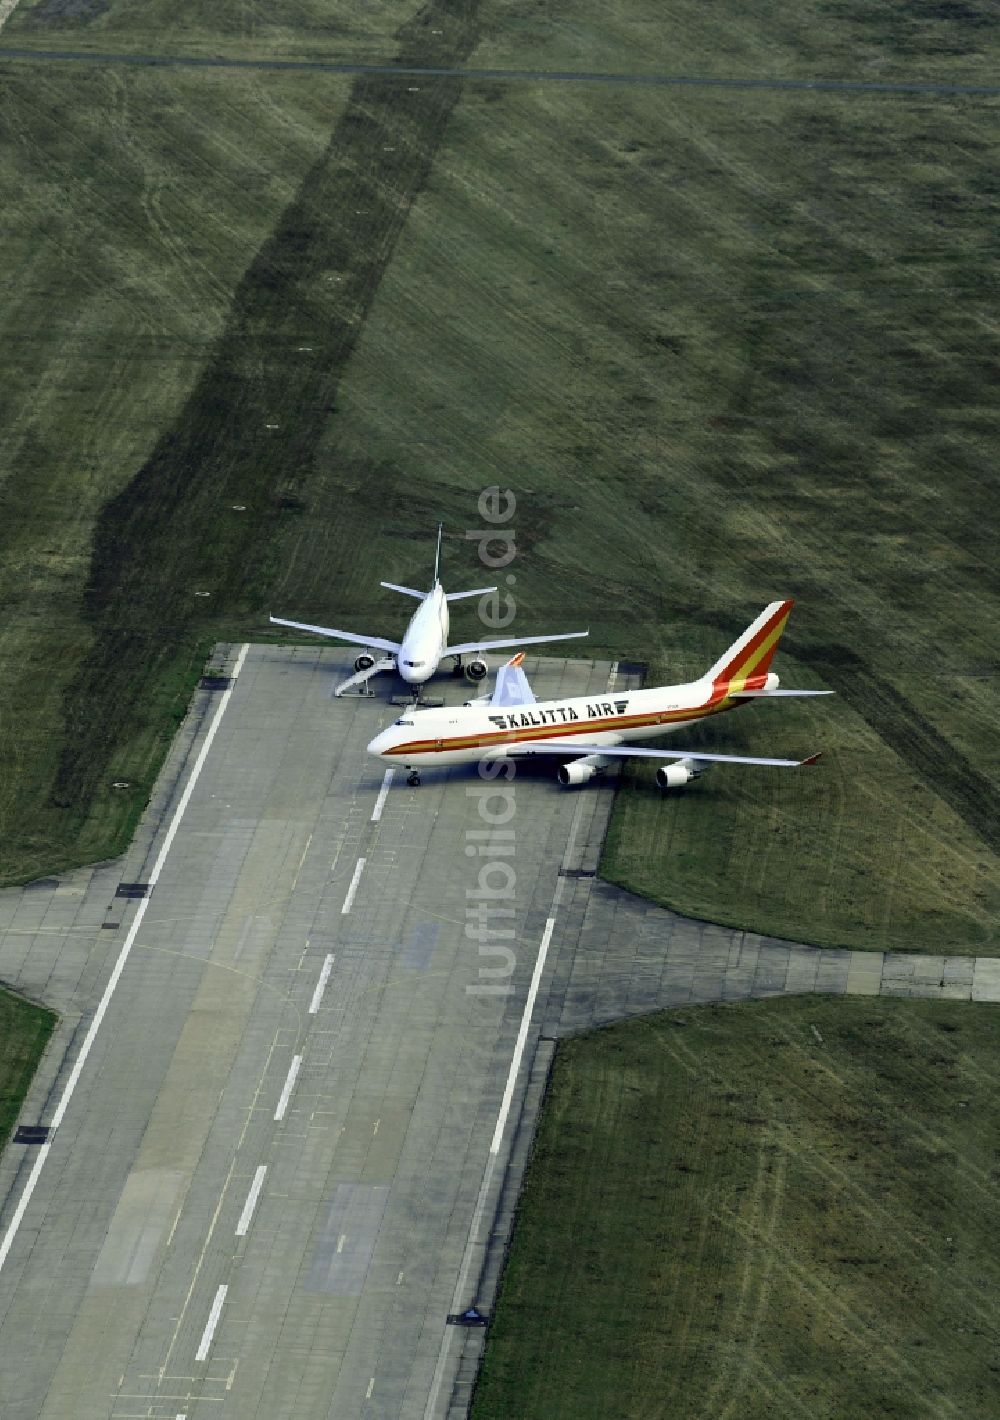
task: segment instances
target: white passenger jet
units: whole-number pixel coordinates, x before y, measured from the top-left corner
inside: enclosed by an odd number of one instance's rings
[[[453,656],[457,668],[461,668],[463,655],[470,657],[463,668],[469,681],[479,682],[488,674],[484,651],[586,637],[588,632],[516,637],[448,644],[450,620],[448,602],[497,592],[496,586],[446,594],[439,580],[442,528],[439,524],[432,588],[427,592],[383,581],[381,586],[418,600],[420,604],[407,626],[401,642],[269,616],[271,623],[334,638],[367,647],[354,661],[355,674],[335,688],[336,695],[363,684],[378,672],[395,669],[406,683],[419,687],[436,672],[442,659]],[[388,654],[378,658],[372,653],[377,650]]]
[[[669,733],[754,700],[833,693],[826,691],[779,689],[779,677],[768,669],[794,602],[787,600],[771,603],[726,653],[698,680],[680,685],[537,702],[521,667],[523,653],[499,668],[494,694],[459,707],[409,712],[371,741],[367,751],[391,764],[403,764],[410,772],[408,783],[419,784],[419,768],[547,754],[570,760],[558,768],[558,781],[566,786],[584,784],[618,757],[637,756],[673,761],[656,769],[656,781],[663,789],[684,786],[715,761],[791,768],[815,763],[819,754],[798,760],[636,747],[625,742]]]

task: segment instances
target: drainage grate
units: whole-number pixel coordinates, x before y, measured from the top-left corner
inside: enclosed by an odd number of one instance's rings
[[[559,868],[558,876],[564,877],[581,878],[594,878],[596,875],[596,870],[589,870],[581,868],[569,869]]]
[[[149,890],[148,884],[137,882],[121,882],[117,887],[115,896],[121,898],[144,898],[147,894]]]
[[[22,1125],[17,1129],[12,1142],[28,1145],[40,1145],[46,1142],[50,1131],[48,1126],[36,1126]]]
[[[198,688],[211,691],[222,691],[228,689],[231,683],[231,678],[227,676],[217,675],[206,675],[201,677],[198,683]]]
[[[468,1327],[487,1327],[489,1319],[478,1310],[475,1306],[462,1313],[447,1315],[447,1324]]]

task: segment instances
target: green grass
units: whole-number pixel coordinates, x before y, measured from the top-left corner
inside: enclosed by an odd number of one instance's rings
[[[447,578],[481,577],[470,542],[479,490],[493,482],[516,489],[518,627],[591,625],[593,651],[649,661],[671,680],[700,671],[773,595],[800,598],[778,666],[787,683],[829,685],[839,696],[807,707],[767,706],[712,726],[712,746],[790,754],[825,748],[825,763],[807,776],[719,770],[664,804],[639,768],[621,798],[604,870],[687,912],[808,940],[951,951],[997,951],[998,585],[992,541],[997,374],[995,100],[922,96],[342,79],[325,77],[5,65],[5,187],[20,194],[0,218],[16,284],[0,332],[8,450],[0,477],[7,549],[0,715],[2,877],[9,882],[123,846],[205,650],[214,638],[253,636],[268,612],[391,630],[406,611],[376,580],[427,576],[434,521],[447,520]],[[379,10],[368,53],[456,64],[991,81],[995,46],[981,4],[967,18],[931,6],[679,7],[670,22],[647,0],[609,7],[569,0],[555,9],[471,1],[423,12]],[[285,44],[246,11],[113,4],[90,23],[95,46],[180,48],[175,22],[207,49]],[[305,6],[283,20],[318,54],[318,11]],[[360,43],[368,27],[346,9],[335,16]],[[108,790],[113,778],[135,783],[130,804]],[[21,10],[5,43],[35,23]],[[45,44],[73,27],[50,21]]]
[[[0,1151],[6,1142],[13,1128],[32,1077],[57,1020],[56,1014],[22,999],[0,987]]]
[[[992,1416],[996,1410],[1000,1208],[996,1192],[999,1016],[989,1005],[802,998],[763,1003],[677,1010],[560,1044],[473,1407],[474,1420],[655,1417],[837,1417]]]

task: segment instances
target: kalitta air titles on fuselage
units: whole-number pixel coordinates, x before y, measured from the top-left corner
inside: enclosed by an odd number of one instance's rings
[[[501,730],[511,730],[578,721],[582,718],[572,704],[566,703],[549,707],[539,706],[529,711],[521,711],[503,715],[489,715],[489,720]],[[588,702],[586,709],[586,718],[592,721],[626,714],[628,709],[628,699],[618,699],[613,702]]]
[[[669,687],[669,698],[662,688],[635,692],[606,699],[578,698],[532,704],[499,711],[487,706],[418,711],[406,714],[368,746],[371,752],[414,766],[474,762],[496,752],[498,758],[533,753],[533,741],[564,743],[567,755],[573,755],[576,743],[615,745],[630,740],[663,734],[733,706],[723,689],[695,681],[691,685]]]

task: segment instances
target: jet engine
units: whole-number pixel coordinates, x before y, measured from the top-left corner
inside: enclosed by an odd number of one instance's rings
[[[594,777],[598,771],[594,765],[585,761],[579,761],[559,766],[557,772],[558,782],[565,787],[579,785],[587,782]]]
[[[657,768],[655,776],[657,785],[662,789],[668,789],[681,787],[699,776],[702,771],[696,767],[695,763],[689,760],[680,760],[674,763]]]
[[[477,683],[483,680],[488,675],[488,665],[484,657],[477,655],[465,663],[464,669],[466,677],[472,682]]]
[[[354,668],[356,672],[362,672],[371,669],[375,663],[375,659],[373,655],[367,652],[362,652],[356,658],[354,662]]]

